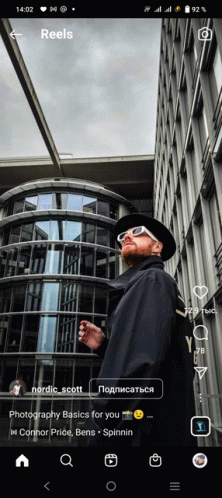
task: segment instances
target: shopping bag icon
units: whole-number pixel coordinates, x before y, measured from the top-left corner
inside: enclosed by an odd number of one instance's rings
[[[158,467],[162,465],[162,459],[158,454],[154,453],[149,459],[149,465],[153,467]]]

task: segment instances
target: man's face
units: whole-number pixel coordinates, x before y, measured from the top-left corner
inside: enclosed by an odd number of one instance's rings
[[[159,255],[161,251],[163,246],[161,242],[157,242],[152,239],[145,233],[135,237],[129,231],[136,227],[131,227],[133,228],[129,228],[124,238],[124,241],[122,245],[121,254],[122,259],[130,266],[136,265],[140,263],[148,257],[152,255]]]

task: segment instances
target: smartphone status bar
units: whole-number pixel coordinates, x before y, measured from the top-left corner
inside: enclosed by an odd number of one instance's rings
[[[68,17],[99,18],[103,17],[110,18],[126,18],[130,17],[135,18],[170,17],[206,17],[211,15],[215,17],[216,13],[211,11],[216,10],[213,6],[207,5],[194,6],[186,5],[158,5],[158,4],[150,6],[145,5],[141,6],[131,4],[126,7],[112,6],[103,5],[99,4],[98,6],[91,5],[87,6],[65,5],[48,5],[42,4],[38,5],[28,5],[23,5],[18,6],[10,5],[3,5],[2,9],[7,17],[38,17],[42,18],[59,17]]]

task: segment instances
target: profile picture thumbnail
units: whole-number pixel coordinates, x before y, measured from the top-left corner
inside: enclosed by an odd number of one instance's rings
[[[25,382],[19,379],[17,379],[10,383],[9,389],[10,393],[14,395],[16,397],[20,397],[24,396],[27,390],[27,388]]]

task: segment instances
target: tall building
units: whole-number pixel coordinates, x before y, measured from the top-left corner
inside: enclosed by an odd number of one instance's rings
[[[29,417],[21,418],[15,416],[9,417],[9,412],[26,413],[59,413],[86,412],[90,409],[88,392],[90,379],[97,376],[100,365],[99,357],[78,341],[80,320],[87,319],[106,330],[106,321],[108,298],[108,282],[119,274],[121,263],[113,234],[113,229],[118,217],[136,210],[129,202],[119,195],[95,183],[61,178],[48,178],[22,184],[2,194],[0,198],[1,208],[0,235],[1,239],[0,260],[0,371],[1,411],[1,436],[4,441],[14,441],[16,436],[16,443],[39,440],[53,443],[71,440],[74,445],[80,444],[80,438],[67,437],[68,433],[85,420],[63,417],[63,435],[56,433],[57,426],[61,428],[61,419],[49,421],[45,419]],[[24,397],[18,399],[12,395],[12,384],[17,378],[27,392]],[[49,428],[55,428],[55,433],[49,435]]]
[[[74,158],[58,152],[17,41],[10,36],[13,29],[8,19],[0,19],[0,30],[5,49],[5,58],[10,60],[38,127],[39,141],[43,139],[48,151],[48,157],[5,158],[0,160],[1,187],[0,185],[0,394],[1,444],[12,444],[86,445],[86,438],[76,437],[74,428],[84,428],[84,414],[90,409],[89,380],[98,374],[101,363],[99,357],[79,342],[77,337],[80,320],[85,318],[106,329],[107,302],[109,280],[124,270],[113,236],[113,228],[119,217],[136,210],[152,216],[152,209],[154,155],[92,158]],[[12,393],[12,385],[17,378],[26,384],[27,394],[17,400]],[[44,413],[53,414],[47,420]],[[52,427],[54,435],[48,434]],[[61,416],[56,420],[56,412]],[[28,414],[21,418],[20,413]],[[73,431],[74,437],[67,431]]]
[[[201,445],[222,445],[222,318],[222,133],[222,19],[175,19],[169,18],[162,21],[156,137],[154,176],[154,216],[170,228],[176,240],[177,248],[175,256],[167,263],[165,268],[176,280],[187,305],[187,310],[194,326],[194,338],[196,346],[195,362],[196,366],[208,368],[203,375],[196,371],[195,378],[196,410],[198,415],[205,415],[210,417],[212,425],[211,437],[198,439]]]

